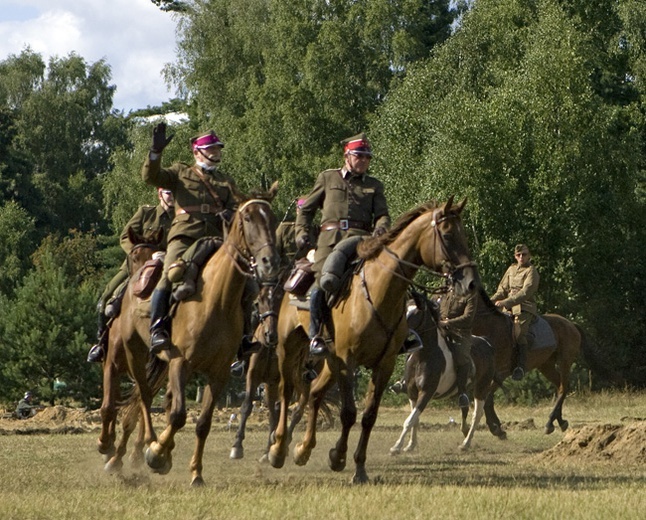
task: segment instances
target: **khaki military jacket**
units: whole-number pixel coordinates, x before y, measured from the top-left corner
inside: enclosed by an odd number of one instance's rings
[[[344,169],[329,169],[319,174],[314,186],[296,219],[295,230],[296,237],[309,233],[312,227],[316,211],[321,209],[321,226],[346,219],[363,224],[364,229],[357,228],[325,230],[321,230],[317,243],[318,248],[328,249],[334,246],[342,239],[350,236],[363,235],[369,235],[375,227],[383,226],[387,229],[390,225],[390,218],[386,201],[383,184],[377,179],[366,174],[359,176],[348,176],[344,178]]]
[[[517,264],[513,264],[508,268],[499,285],[496,292],[491,299],[493,301],[502,301],[505,308],[512,311],[513,315],[518,315],[522,312],[526,312],[537,315],[537,307],[535,299],[535,295],[538,289],[540,278],[538,272],[534,266],[530,264],[526,267],[521,267]]]
[[[178,237],[188,237],[196,240],[204,236],[210,236],[223,237],[223,221],[220,213],[223,209],[234,211],[243,197],[230,177],[218,171],[209,172],[200,170],[198,165],[191,166],[184,163],[176,163],[167,168],[161,168],[161,154],[153,160],[149,154],[142,168],[142,178],[146,183],[172,191],[175,199],[175,217],[172,224],[167,241],[169,242]],[[200,177],[198,172],[202,173],[206,181],[217,196],[217,201]]]
[[[284,221],[279,224],[276,230],[276,249],[281,259],[281,267],[286,267],[291,265],[294,261],[304,257],[307,255],[309,248],[298,249],[295,240],[295,222],[291,221]],[[312,248],[316,243],[317,234],[313,231],[310,235],[310,243]]]
[[[476,312],[477,302],[475,293],[462,296],[458,296],[452,290],[443,296],[440,301],[440,311],[441,319],[447,319],[446,323],[450,332],[462,337],[470,336],[472,327]]]
[[[160,204],[156,206],[148,205],[140,207],[124,228],[120,237],[120,243],[123,250],[129,254],[133,246],[128,236],[128,228],[132,228],[133,232],[140,236],[150,236],[156,233],[160,228],[164,228],[164,236],[160,248],[166,250],[167,239],[174,216],[174,208],[170,208],[167,212]]]

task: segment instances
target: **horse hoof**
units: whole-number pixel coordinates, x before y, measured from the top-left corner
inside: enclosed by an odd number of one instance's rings
[[[242,459],[244,455],[244,451],[243,448],[239,447],[233,447],[231,450],[229,458],[233,460],[237,460]]]
[[[270,451],[268,455],[268,459],[270,464],[273,468],[279,469],[283,467],[284,466],[285,458],[274,454]]]
[[[554,432],[555,429],[552,423],[548,423],[545,427],[545,434],[548,435]]]
[[[565,420],[559,425],[562,432],[564,432],[568,429],[569,425],[568,421],[566,420]]]
[[[104,469],[104,471],[109,474],[116,474],[120,472],[123,466],[123,464],[121,460],[117,460],[111,459],[105,464]]]
[[[264,453],[258,460],[258,462],[262,464],[265,464],[269,462],[269,457],[267,453]]]
[[[332,448],[329,452],[329,468],[336,472],[343,471],[346,466],[346,461],[345,457],[340,457],[336,449]]]
[[[191,488],[200,488],[205,486],[205,482],[201,476],[199,476],[192,479],[191,485],[190,483]]]
[[[400,449],[395,447],[391,447],[389,451],[392,456],[395,456],[401,454],[401,450]]]
[[[459,445],[459,450],[463,452],[465,452],[469,450],[470,448],[470,444],[464,444],[464,443]]]
[[[353,476],[352,480],[352,484],[357,484],[361,485],[369,483],[369,479],[365,470],[361,471],[357,470]]]
[[[169,457],[164,456],[155,454],[149,446],[145,453],[145,460],[147,464],[153,472],[163,475],[167,474],[172,467],[172,463]]]
[[[296,465],[301,466],[306,465],[309,459],[309,454],[305,450],[302,443],[300,443],[295,446],[293,453],[293,458]]]

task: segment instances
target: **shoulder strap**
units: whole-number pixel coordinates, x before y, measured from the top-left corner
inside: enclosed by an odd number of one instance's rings
[[[194,165],[191,169],[196,173],[207,189],[217,205],[222,209],[224,205],[223,204],[221,199],[217,193],[214,189],[207,181],[204,175],[200,170],[200,169],[195,166]]]

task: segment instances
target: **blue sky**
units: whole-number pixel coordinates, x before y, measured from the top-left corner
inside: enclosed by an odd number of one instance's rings
[[[112,72],[112,82],[117,88],[114,98],[114,108],[127,112],[135,109],[158,105],[175,96],[164,83],[161,72],[165,64],[175,60],[175,21],[171,14],[162,12],[149,0],[0,0],[0,62],[13,54],[17,55],[28,46],[34,51],[42,55],[46,63],[51,56],[66,57],[73,51],[91,64],[103,58],[110,65]]]

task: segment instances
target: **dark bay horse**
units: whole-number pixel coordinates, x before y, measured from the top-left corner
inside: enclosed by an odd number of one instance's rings
[[[153,359],[166,361],[168,378],[165,402],[167,414],[167,426],[158,438],[153,428],[150,411],[154,389],[160,381],[145,377],[148,358],[149,324],[148,316],[137,309],[139,304],[129,291],[125,294],[122,315],[122,333],[130,366],[137,383],[145,427],[145,441],[148,446],[145,455],[146,462],[153,471],[164,474],[171,470],[175,435],[186,423],[185,385],[193,373],[203,373],[207,380],[203,397],[202,408],[196,424],[196,444],[190,464],[192,486],[204,485],[202,474],[204,446],[210,430],[216,401],[230,376],[230,365],[236,356],[243,333],[243,312],[242,299],[247,279],[254,274],[260,283],[273,281],[277,276],[280,260],[275,248],[275,235],[276,219],[268,201],[260,199],[250,199],[239,206],[222,247],[207,262],[198,278],[196,294],[177,304],[172,325],[172,348]]]
[[[365,468],[367,447],[372,429],[375,424],[381,399],[395,365],[395,361],[408,329],[405,318],[406,292],[420,266],[439,276],[451,276],[458,295],[474,291],[478,280],[475,265],[471,259],[460,215],[466,201],[454,206],[452,198],[444,204],[427,203],[404,214],[390,231],[380,237],[365,240],[359,245],[358,254],[365,262],[351,280],[349,292],[332,310],[335,338],[320,375],[313,381],[309,400],[307,428],[302,441],[294,449],[294,461],[299,465],[306,464],[316,444],[316,430],[318,414],[326,391],[337,381],[340,390],[342,433],[335,446],[329,453],[329,464],[332,470],[341,471],[345,468],[349,433],[356,420],[357,412],[354,400],[354,373],[361,365],[372,370],[362,420],[362,432],[354,456],[355,468],[353,483],[367,483],[369,479]],[[287,430],[288,403],[293,392],[295,368],[305,355],[303,345],[310,317],[306,311],[294,311],[285,297],[279,316],[278,333],[279,337],[278,350],[281,373],[281,414],[269,455],[270,463],[277,468],[283,467],[290,439]]]
[[[555,336],[556,342],[555,347],[536,349],[530,348],[527,353],[526,372],[537,368],[555,387],[558,396],[545,426],[545,434],[551,434],[555,428],[553,424],[556,420],[561,430],[565,431],[569,425],[562,417],[562,406],[569,389],[569,382],[571,367],[581,353],[590,353],[590,348],[581,327],[557,314],[546,314],[541,316],[546,320]],[[494,435],[504,436],[500,421],[494,410],[493,393],[511,373],[516,363],[516,347],[512,317],[500,311],[489,298],[484,289],[480,288],[478,295],[477,313],[472,330],[474,334],[483,335],[490,339],[495,348],[496,355],[495,359],[496,371],[493,390],[485,405],[485,411],[489,428]]]
[[[402,451],[409,452],[417,448],[417,437],[420,416],[431,399],[439,399],[457,395],[456,376],[453,355],[443,334],[438,330],[439,314],[428,299],[419,293],[414,296],[415,305],[408,314],[408,325],[419,334],[423,344],[423,348],[409,355],[405,368],[404,376],[411,409],[411,413],[405,421],[400,436],[389,452],[394,455],[401,453],[406,437],[410,434],[410,441]],[[459,449],[465,450],[470,447],[473,437],[484,411],[485,400],[491,392],[494,374],[494,353],[492,345],[483,337],[474,336],[471,348],[471,352],[475,373],[471,376],[474,398],[474,409],[470,427],[467,423],[468,407],[461,408],[461,430],[465,438]]]
[[[123,429],[126,434],[121,437],[119,444],[115,448],[117,419],[121,400],[120,382],[123,375],[128,372],[128,367],[126,355],[120,331],[121,322],[119,314],[112,321],[108,330],[108,345],[103,365],[103,398],[100,410],[102,425],[97,444],[99,452],[106,457],[106,471],[118,471],[122,466],[122,459],[126,452],[126,447],[131,428]],[[129,228],[128,235],[130,242],[133,246],[127,257],[128,272],[131,280],[137,279],[135,275],[153,255],[158,250],[163,238],[164,229],[160,230],[151,236],[139,236]],[[143,464],[143,429],[142,427],[131,458],[132,464],[137,466]],[[139,416],[138,409],[133,409],[128,417],[122,418],[123,422],[128,424],[137,423]]]

